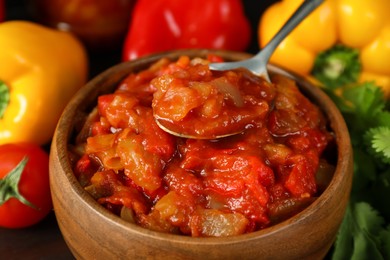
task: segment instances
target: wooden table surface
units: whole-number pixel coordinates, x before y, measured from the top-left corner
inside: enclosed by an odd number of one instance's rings
[[[51,212],[43,221],[36,225],[28,228],[20,229],[10,229],[0,228],[0,258],[3,259],[42,259],[49,260],[54,259],[59,260],[74,259],[71,253],[62,237],[55,218],[54,212]]]
[[[65,259],[74,259],[63,238],[57,224],[54,212],[51,212],[43,221],[36,225],[28,228],[20,229],[10,229],[0,228],[0,259],[12,260],[15,259],[42,259],[49,260],[54,259],[58,260]],[[275,0],[260,1],[256,0],[246,0],[244,1],[246,11],[253,28],[252,42],[247,51],[253,53],[258,52],[257,39],[257,26],[258,20],[262,12],[268,5],[272,4]],[[89,53],[90,61],[90,79],[111,66],[120,62],[121,56],[120,49],[105,53]],[[18,19],[31,20],[28,11],[27,2],[31,0],[5,0],[6,8],[6,20],[14,20]]]

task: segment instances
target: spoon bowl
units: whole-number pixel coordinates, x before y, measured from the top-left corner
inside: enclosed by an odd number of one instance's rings
[[[161,120],[157,119],[156,122],[159,127],[166,132],[172,135],[183,138],[196,139],[202,140],[213,139],[218,139],[231,136],[234,135],[239,134],[243,131],[240,130],[240,131],[231,132],[227,134],[224,134],[212,136],[207,135],[207,136],[201,134],[197,134],[196,136],[193,134],[189,134],[180,132],[176,132],[170,129],[170,123],[169,121]]]

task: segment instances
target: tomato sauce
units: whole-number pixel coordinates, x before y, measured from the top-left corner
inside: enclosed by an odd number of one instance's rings
[[[244,70],[216,71],[210,71],[208,64],[199,60],[195,66],[189,66],[190,60],[186,58],[182,58],[179,63],[179,68],[171,73],[167,73],[160,77],[154,79],[152,83],[156,88],[152,105],[155,115],[161,124],[173,132],[185,137],[194,137],[202,139],[211,139],[231,133],[238,133],[247,128],[256,127],[264,121],[276,93],[272,84],[259,77],[255,76],[248,71]]]
[[[331,178],[334,168],[324,154],[334,140],[332,133],[327,130],[327,123],[319,108],[301,93],[293,80],[280,75],[272,75],[272,84],[243,70],[223,72],[209,71],[208,60],[183,56],[176,61],[161,59],[148,69],[128,75],[119,85],[114,93],[99,96],[97,106],[86,119],[82,132],[72,148],[77,158],[74,169],[80,184],[101,204],[114,213],[131,222],[152,230],[198,237],[221,236],[233,236],[266,228],[296,214],[309,205],[320,195],[326,185],[322,180]],[[176,137],[160,129],[155,120],[155,115],[164,118],[182,130],[193,128],[214,134],[244,126],[245,130],[236,135],[219,139],[203,140]]]

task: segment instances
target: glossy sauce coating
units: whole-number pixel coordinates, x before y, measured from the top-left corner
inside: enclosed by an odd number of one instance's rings
[[[265,118],[269,111],[275,95],[275,90],[272,84],[259,77],[255,76],[248,71],[242,69],[231,71],[211,71],[207,63],[202,60],[193,60],[192,64],[196,66],[189,66],[190,61],[187,57],[179,60],[175,69],[152,81],[152,85],[156,87],[152,106],[156,117],[163,126],[173,132],[185,137],[195,137],[199,139],[212,139],[232,133],[239,133],[247,128],[256,127],[264,123]]]
[[[131,74],[119,85],[115,93],[100,96],[96,107],[87,118],[72,150],[75,158],[75,173],[82,186],[103,206],[127,220],[152,230],[192,236],[233,236],[262,229],[286,219],[308,206],[322,191],[333,174],[334,168],[322,155],[333,140],[332,134],[327,130],[326,121],[320,110],[301,94],[294,81],[279,75],[273,76],[272,85],[243,71],[219,72],[209,72],[206,60],[183,57],[174,62],[163,58],[146,70]],[[163,131],[157,126],[153,114],[160,113],[174,121],[194,112],[190,101],[199,102],[192,95],[193,90],[186,90],[187,85],[196,86],[220,80],[224,84],[230,80],[234,83],[228,83],[227,90],[203,93],[203,88],[199,88],[201,101],[195,110],[203,115],[215,111],[229,118],[236,113],[240,123],[245,121],[246,130],[235,136],[212,140],[198,140],[175,137]],[[192,118],[188,124],[198,127],[205,125],[208,131],[223,129],[224,124],[229,127],[235,124],[221,123],[216,127],[207,126],[208,120],[199,122]],[[167,99],[164,88],[173,88],[172,99]],[[179,100],[180,106],[174,101],[168,106],[170,100]],[[229,87],[239,87],[237,91]],[[180,100],[180,96],[189,103]]]

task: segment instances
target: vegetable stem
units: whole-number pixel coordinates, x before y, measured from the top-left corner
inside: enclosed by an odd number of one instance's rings
[[[21,177],[24,169],[28,161],[28,157],[24,157],[14,169],[10,172],[8,174],[5,178],[0,180],[0,206],[4,204],[5,202],[11,198],[15,198],[17,199],[24,204],[31,207],[35,209],[37,209],[37,207],[26,199],[22,194],[21,196],[18,186]]]
[[[320,53],[316,58],[312,72],[312,75],[316,78],[322,83],[328,87],[334,88],[356,82],[361,71],[361,64],[358,50],[341,45],[336,45],[328,50]]]

